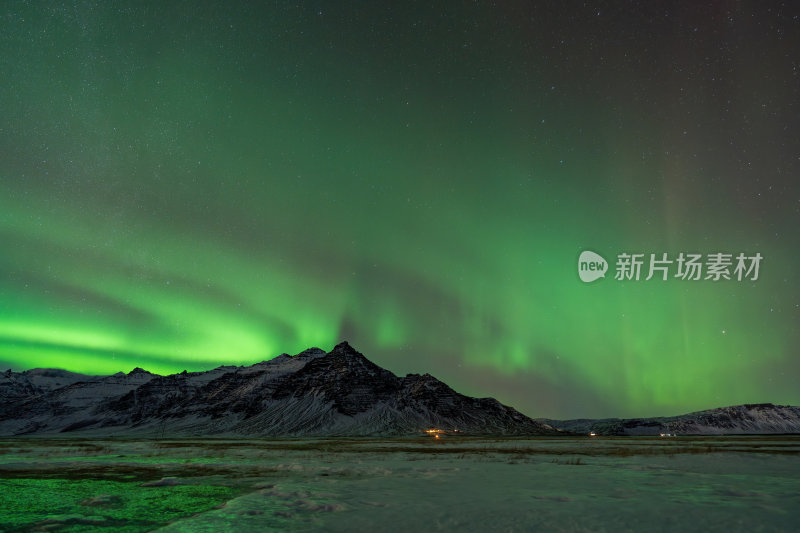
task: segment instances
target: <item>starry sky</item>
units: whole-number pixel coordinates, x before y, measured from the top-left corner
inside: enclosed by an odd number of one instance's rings
[[[368,358],[397,374],[429,372],[464,394],[496,397],[533,417],[664,416],[730,404],[761,402],[800,404],[800,291],[797,278],[800,268],[800,5],[771,2],[443,2],[172,2],[11,2],[0,9],[0,368],[58,367],[96,375],[142,367],[159,374],[252,363],[315,346],[328,350],[345,338]],[[603,256],[612,274],[619,253],[762,254],[757,280],[614,279],[613,274],[588,284],[578,279],[578,255],[588,249]]]

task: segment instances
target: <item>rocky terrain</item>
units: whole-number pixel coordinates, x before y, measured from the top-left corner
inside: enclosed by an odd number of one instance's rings
[[[627,435],[661,435],[783,434],[800,433],[800,407],[752,404],[718,408],[672,417],[621,419],[534,420],[491,398],[473,398],[458,393],[431,375],[410,374],[401,378],[371,362],[344,341],[329,352],[313,347],[294,356],[286,354],[248,367],[224,366],[204,372],[184,372],[163,377],[140,369],[108,376],[84,375],[57,369],[38,369],[0,373],[0,436],[27,435],[65,435],[165,437],[198,436],[367,436],[420,434],[434,428],[453,434],[526,436],[566,434]]]
[[[422,434],[425,430],[434,428],[466,435],[546,435],[562,433],[545,424],[533,420],[491,398],[472,398],[458,393],[432,376],[415,374],[399,377],[371,362],[344,341],[329,352],[312,348],[294,356],[283,354],[273,359],[247,367],[221,367],[205,372],[186,372],[165,376],[156,375],[138,368],[127,374],[120,373],[109,376],[88,376],[55,369],[36,369],[18,373],[10,371],[0,374],[0,436],[23,435],[78,435],[155,437],[178,436],[337,436]]]
[[[566,431],[582,434],[594,433],[598,435],[659,435],[663,434],[680,435],[795,434],[800,434],[800,407],[766,404],[749,404],[717,408],[671,417],[639,418],[629,419],[591,419],[561,420],[537,419],[541,422]]]

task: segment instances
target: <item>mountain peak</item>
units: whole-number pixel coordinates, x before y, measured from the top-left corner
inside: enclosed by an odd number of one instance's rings
[[[357,355],[364,356],[356,350],[345,340],[336,345],[331,351],[330,353],[334,353],[348,355]]]
[[[313,347],[305,350],[301,352],[294,356],[296,358],[306,359],[307,358],[314,358],[325,354],[325,351],[317,347]],[[293,356],[285,356],[290,358]]]
[[[254,370],[226,366],[207,372],[186,372],[160,377],[137,367],[124,379],[88,381],[75,385],[74,379],[46,382],[47,388],[0,388],[0,402],[8,406],[11,416],[0,417],[0,436],[34,433],[40,434],[85,431],[118,435],[164,435],[165,430],[176,436],[215,435],[306,436],[381,435],[421,435],[426,427],[457,428],[465,434],[488,435],[506,434],[523,435],[556,434],[554,430],[522,415],[498,402],[466,397],[459,394],[429,375],[401,378],[373,363],[344,340],[328,352],[312,347],[294,357],[283,355],[274,360],[258,364]]]

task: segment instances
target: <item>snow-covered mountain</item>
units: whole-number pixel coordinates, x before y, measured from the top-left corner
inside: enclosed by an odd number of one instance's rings
[[[603,419],[599,420],[587,419],[565,420],[536,419],[541,422],[566,431],[582,434],[594,433],[598,435],[657,435],[662,434],[685,435],[758,434],[800,434],[800,407],[766,404],[749,404],[711,409],[672,417],[641,418],[629,419]]]
[[[491,398],[472,398],[459,394],[432,376],[411,374],[401,378],[371,362],[344,341],[328,353],[314,347],[294,356],[283,354],[273,359],[247,367],[221,367],[208,371],[159,376],[138,368],[127,374],[120,373],[109,376],[89,376],[51,369],[36,369],[19,373],[8,371],[0,375],[0,435],[63,434],[122,436],[311,436],[419,434],[431,428],[476,435],[544,435],[561,433],[547,425],[533,420]]]

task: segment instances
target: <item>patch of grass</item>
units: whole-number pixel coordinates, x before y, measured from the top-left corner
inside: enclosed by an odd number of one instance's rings
[[[175,520],[208,510],[234,497],[235,491],[229,487],[200,485],[142,487],[140,482],[129,482],[81,479],[77,480],[53,479],[0,479],[0,529],[8,532],[53,529],[59,531],[75,532],[87,530],[132,533],[151,530]]]

